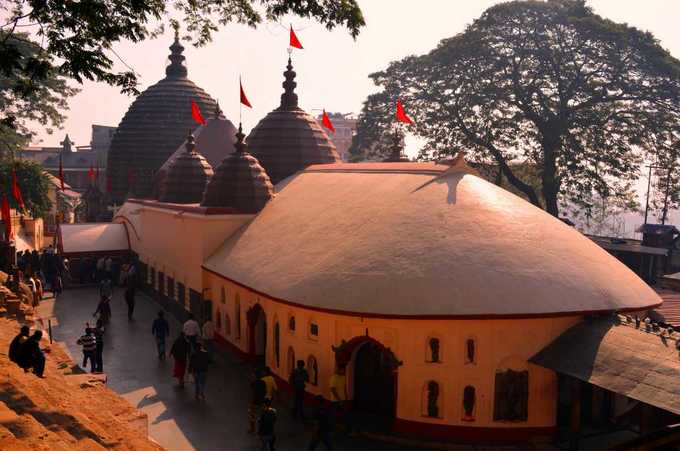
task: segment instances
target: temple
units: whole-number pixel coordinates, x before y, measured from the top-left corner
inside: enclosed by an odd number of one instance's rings
[[[662,388],[648,395],[656,369],[639,364],[636,369],[650,376],[623,390],[627,354],[626,340],[638,340],[651,348],[661,346],[632,320],[662,303],[658,295],[628,268],[575,229],[511,193],[480,178],[466,162],[463,150],[452,160],[425,163],[408,161],[397,142],[388,160],[372,163],[341,164],[332,143],[315,119],[298,106],[292,65],[289,59],[280,106],[263,118],[246,138],[239,124],[238,132],[217,113],[201,133],[215,129],[206,148],[185,123],[189,95],[201,93],[175,65],[181,52],[175,47],[167,78],[148,90],[179,89],[178,101],[162,108],[175,122],[172,146],[168,126],[157,122],[149,131],[134,127],[125,115],[111,153],[113,163],[129,123],[131,164],[162,168],[162,177],[156,178],[157,197],[143,196],[141,180],[128,187],[119,161],[117,195],[131,193],[109,227],[126,230],[130,249],[138,259],[144,285],[157,301],[181,320],[189,314],[215,322],[217,341],[237,354],[269,366],[284,388],[297,359],[306,361],[310,374],[309,395],[329,396],[331,375],[339,368],[346,369],[354,413],[370,417],[393,433],[425,438],[470,441],[534,442],[553,438],[563,422],[580,415],[580,393],[569,388],[588,386],[593,399],[607,392],[613,410],[624,413],[639,401],[652,408],[680,415],[680,396]],[[560,361],[560,355],[577,348],[590,350],[574,368]],[[135,111],[158,97],[149,93],[131,107]],[[615,363],[597,353],[610,349],[620,357]],[[168,146],[151,143],[152,134]],[[663,354],[677,370],[678,362]],[[214,107],[206,94],[203,103]],[[208,146],[213,157],[203,155]]]

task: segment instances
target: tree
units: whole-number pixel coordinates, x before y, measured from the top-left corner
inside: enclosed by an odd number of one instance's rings
[[[548,212],[558,217],[560,204],[594,209],[600,199],[629,199],[643,158],[668,159],[672,141],[669,137],[680,124],[680,62],[663,49],[652,35],[598,16],[581,0],[549,0],[545,1],[512,1],[491,7],[461,34],[442,41],[438,47],[426,55],[407,57],[370,76],[383,91],[369,97],[359,118],[357,136],[352,150],[355,158],[375,142],[377,133],[364,130],[384,121],[392,121],[393,104],[398,96],[408,105],[415,124],[410,131],[427,140],[421,158],[436,158],[465,148],[473,161],[497,166],[510,183],[535,205],[541,205],[541,196]],[[526,164],[536,166],[540,182],[539,192],[514,169]]]
[[[14,168],[16,172],[17,182],[20,188],[26,209],[28,214],[35,218],[45,218],[49,212],[52,205],[48,196],[49,180],[40,164],[30,161],[18,160],[16,161],[6,161],[0,162],[0,194],[6,195],[10,203],[10,207],[20,211],[19,205],[16,202],[12,194],[12,181],[11,172]]]
[[[330,29],[340,25],[346,26],[355,38],[364,23],[362,13],[355,0],[156,0],[7,0],[0,7],[0,11],[5,10],[10,19],[1,28],[7,35],[14,35],[15,30],[32,25],[35,33],[42,40],[44,50],[51,56],[60,59],[59,71],[81,83],[84,79],[100,81],[121,87],[123,92],[136,93],[137,78],[134,71],[113,72],[113,58],[117,56],[112,49],[113,44],[121,40],[139,42],[162,32],[166,21],[177,27],[180,21],[169,18],[171,13],[177,14],[185,26],[186,38],[198,47],[207,44],[218,27],[234,22],[255,26],[265,19],[275,21],[287,14],[316,19]],[[25,67],[24,58],[10,41],[0,42],[0,60],[5,65],[20,69]]]
[[[15,151],[23,147],[29,143],[34,134],[27,126],[28,122],[35,122],[48,127],[48,133],[54,127],[58,127],[65,121],[62,112],[68,108],[67,99],[78,91],[67,84],[67,79],[60,74],[48,55],[24,33],[10,34],[0,30],[0,109],[5,117],[0,117],[0,159],[12,157]]]

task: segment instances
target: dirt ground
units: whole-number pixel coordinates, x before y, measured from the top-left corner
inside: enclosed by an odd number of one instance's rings
[[[142,451],[161,450],[160,446],[150,440],[147,435],[147,417],[103,384],[102,376],[84,374],[70,359],[61,346],[56,343],[50,345],[46,333],[40,346],[49,347],[44,380],[31,373],[26,373],[7,358],[9,343],[18,332],[19,323],[5,318],[0,318],[0,450],[22,451],[27,450],[101,450],[105,449]]]

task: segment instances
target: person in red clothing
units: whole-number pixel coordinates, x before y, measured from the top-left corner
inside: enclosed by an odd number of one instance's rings
[[[174,342],[171,348],[170,353],[174,360],[173,376],[179,380],[179,387],[184,387],[184,379],[186,371],[187,357],[189,353],[189,347],[183,332],[180,332],[179,337]]]

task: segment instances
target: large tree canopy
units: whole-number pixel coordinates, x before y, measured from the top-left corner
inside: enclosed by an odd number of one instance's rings
[[[22,196],[26,209],[25,213],[29,214],[35,218],[45,218],[52,206],[48,196],[49,184],[50,183],[48,177],[40,164],[29,161],[18,160],[14,162],[10,161],[6,161],[0,162],[0,194],[6,195],[9,201],[11,208],[21,211],[12,193],[12,180],[11,173],[13,169],[16,174],[17,182],[21,190]]]
[[[65,77],[61,76],[51,59],[36,43],[31,41],[27,35],[22,33],[11,35],[0,30],[0,43],[4,43],[5,49],[15,56],[8,56],[0,53],[0,111],[4,112],[0,120],[0,159],[12,156],[14,151],[27,145],[34,134],[27,126],[29,122],[35,122],[47,127],[49,133],[53,127],[58,127],[63,123],[64,117],[63,113],[67,108],[67,99],[78,91],[69,86]]]
[[[6,0],[0,7],[0,17],[8,14],[9,18],[1,27],[2,31],[10,35],[23,27],[30,27],[42,42],[44,50],[61,61],[59,68],[62,73],[80,82],[84,79],[100,81],[119,86],[125,92],[136,92],[137,78],[133,71],[115,72],[113,68],[113,44],[123,39],[135,42],[142,41],[161,32],[166,21],[176,26],[181,22],[186,32],[185,38],[200,46],[210,42],[212,35],[220,26],[232,22],[243,23],[254,27],[264,20],[276,20],[288,14],[316,19],[330,29],[336,26],[346,26],[354,37],[365,22],[356,0],[110,0]],[[21,68],[25,65],[10,42],[0,40],[0,60],[5,65]]]
[[[370,76],[383,91],[368,97],[359,119],[358,132],[351,151],[359,158],[378,141],[385,124],[393,122],[394,102],[400,96],[416,123],[409,131],[426,139],[423,158],[435,158],[465,149],[473,161],[497,166],[507,180],[529,200],[557,217],[559,201],[589,209],[608,198],[630,201],[632,183],[638,178],[641,161],[647,157],[666,162],[675,161],[673,149],[679,139],[680,109],[680,63],[661,47],[652,35],[623,24],[614,23],[597,15],[581,0],[550,0],[546,1],[512,1],[491,7],[462,33],[444,41],[428,55],[407,57]],[[540,182],[540,192],[515,169],[536,166]]]

